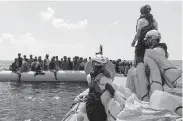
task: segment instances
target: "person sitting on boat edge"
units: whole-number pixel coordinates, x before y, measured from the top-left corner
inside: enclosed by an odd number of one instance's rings
[[[37,60],[35,58],[34,60],[31,64],[31,71],[36,71],[36,66]]]
[[[49,64],[49,69],[51,70],[55,70],[56,68],[54,60],[54,58],[52,58],[50,63]]]
[[[38,57],[38,62],[36,62],[35,66],[35,70],[36,72],[34,76],[39,75],[44,75],[45,73],[43,71],[43,67],[44,69],[43,64],[43,59],[42,61],[41,56]]]
[[[25,60],[24,59],[21,67],[20,72],[28,72],[29,70],[28,59],[26,57]]]
[[[167,60],[168,56],[167,47],[165,43],[160,43],[161,38],[161,34],[156,30],[151,30],[146,34],[145,41],[146,44],[148,49],[146,49],[144,59],[144,63],[145,64],[141,63],[138,64],[136,69],[130,70],[130,71],[127,78],[127,87],[133,92],[135,92],[140,100],[150,101],[151,106],[154,107],[162,108],[171,110],[173,112],[177,113],[178,115],[182,115],[181,109],[182,107],[182,103],[180,99],[182,99],[180,97],[169,94],[167,92],[163,92],[164,90],[164,86],[165,82],[170,88],[176,87],[181,80],[182,80],[181,73],[180,69],[176,68],[175,67],[169,60]],[[145,69],[147,67],[149,67],[150,71],[150,76],[148,77],[146,76]],[[135,90],[134,87],[131,85],[135,85]],[[173,82],[177,80],[177,83]]]
[[[43,62],[41,58],[41,56],[39,56],[38,59],[38,61],[37,61],[35,66],[36,72],[39,72],[43,70]]]
[[[163,82],[162,79],[161,74],[157,64],[153,59],[145,55],[144,58],[144,63],[140,62],[137,66],[137,68],[132,68],[129,72],[126,85],[131,91],[136,93],[138,98],[141,100],[148,101],[151,95],[155,90],[159,90],[163,91],[164,80]],[[167,47],[165,43],[159,43],[161,38],[161,34],[156,30],[151,30],[146,34],[144,43],[145,43],[147,48],[150,48],[145,50],[147,51],[152,50],[156,51],[164,57],[168,57]],[[157,56],[157,53],[156,55],[153,56]],[[132,78],[133,76],[133,80]]]
[[[92,60],[93,72],[87,75],[87,80],[89,87],[89,91],[86,102],[86,110],[88,118],[91,121],[106,121],[107,118],[109,118],[107,108],[108,110],[108,101],[110,100],[109,97],[114,97],[115,89],[114,91],[112,80],[112,75],[109,70],[105,68],[107,61],[108,63],[108,59],[99,54],[94,58]],[[119,112],[119,108],[118,109],[114,109]],[[114,113],[113,111],[112,113]]]
[[[16,57],[14,61],[10,66],[9,69],[10,70],[13,72],[17,72],[19,69],[18,68],[18,64],[17,63],[18,59]]]
[[[145,5],[141,7],[140,12],[141,13],[140,17],[137,21],[136,30],[136,34],[132,43],[131,44],[132,47],[134,47],[137,40],[138,40],[138,42],[135,48],[135,61],[134,59],[136,66],[139,62],[143,62],[143,59],[145,51],[145,47],[144,38],[147,32],[154,29],[158,29],[157,24],[157,23],[153,17],[154,16],[150,13],[151,11],[151,6],[149,5]]]
[[[147,39],[147,41],[150,45],[149,49],[146,49],[145,56],[146,57],[153,59],[155,63],[156,63],[163,78],[165,83],[171,88],[176,88],[178,86],[182,87],[183,86],[179,83],[182,81],[182,69],[180,68],[175,67],[168,59],[167,60],[168,56],[167,47],[165,43],[159,43],[160,40],[156,39],[153,39],[153,35],[155,35],[159,34],[161,40],[161,35],[158,31],[154,30],[150,31],[149,34],[150,36],[152,33],[152,39],[148,41]],[[148,33],[147,36],[148,38]]]

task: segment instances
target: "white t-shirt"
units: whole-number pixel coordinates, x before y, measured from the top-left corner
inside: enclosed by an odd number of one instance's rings
[[[137,30],[140,29],[141,29],[149,24],[148,20],[144,18],[142,18],[138,20],[137,26]],[[158,27],[157,23],[154,18],[154,22],[153,24],[157,30]]]

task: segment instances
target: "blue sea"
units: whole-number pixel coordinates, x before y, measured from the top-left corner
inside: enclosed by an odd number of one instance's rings
[[[70,106],[75,97],[82,92],[87,88],[87,84],[86,83],[76,82],[69,82],[71,83],[65,82],[57,83],[33,82],[29,83],[21,82],[20,83],[14,82],[1,82],[0,80],[0,121],[61,121],[65,114],[70,110]],[[8,70],[9,65],[13,62],[11,61],[0,61],[0,70]],[[182,68],[182,61],[172,61],[175,65]]]

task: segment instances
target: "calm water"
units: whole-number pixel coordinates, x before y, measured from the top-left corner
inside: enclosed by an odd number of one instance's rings
[[[0,121],[61,121],[65,114],[70,110],[70,106],[75,97],[82,92],[87,88],[87,84],[82,82],[69,82],[53,83],[47,82],[43,83],[39,82],[35,83],[36,82],[27,83],[23,82],[19,83],[15,82],[0,82]],[[0,61],[0,70],[6,70],[11,62],[12,61]]]
[[[21,82],[22,83],[12,82],[0,82],[0,121],[60,121],[63,117],[69,110],[72,102],[77,95],[82,92],[87,88],[87,84],[86,83],[76,82],[72,82],[68,83],[64,82],[60,83],[38,83],[33,82],[29,83],[25,83]],[[9,65],[13,62],[11,61],[0,61],[0,70],[7,70]],[[181,67],[182,63],[182,61],[177,61],[176,60],[175,65]]]
[[[27,83],[5,82],[1,82],[0,85],[0,121],[60,121],[63,117],[69,110],[69,108],[72,102],[77,95],[85,90],[87,87],[86,83]]]

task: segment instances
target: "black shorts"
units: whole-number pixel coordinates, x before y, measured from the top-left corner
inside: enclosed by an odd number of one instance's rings
[[[141,63],[139,62],[143,62],[145,51],[146,47],[145,49],[145,45],[139,45],[141,46],[136,46],[135,51],[135,58],[136,64]]]
[[[137,46],[135,49],[136,56],[139,57],[144,57],[146,47],[145,49],[145,45],[140,45],[142,46]]]

